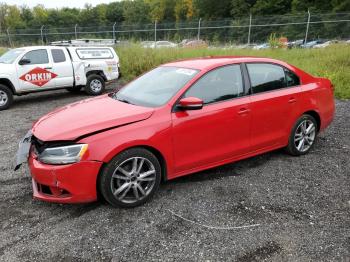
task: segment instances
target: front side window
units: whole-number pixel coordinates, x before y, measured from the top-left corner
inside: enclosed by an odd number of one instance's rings
[[[241,96],[244,94],[244,90],[240,65],[230,65],[228,66],[224,66],[217,69],[212,70],[201,78],[185,93],[185,97],[196,97],[202,99],[205,104],[226,100]]]
[[[33,50],[28,52],[24,55],[22,59],[29,59],[30,61],[29,65],[30,64],[45,64],[49,63],[48,54],[46,50],[42,49],[40,50]]]
[[[163,66],[152,70],[131,82],[124,87],[117,93],[112,93],[110,97],[123,102],[141,106],[152,107],[157,107],[163,105],[167,102],[197,74],[198,70],[174,67]]]
[[[287,86],[285,76],[284,69],[280,66],[272,64],[262,63],[247,63],[247,67],[250,79],[253,93],[259,93],[283,88]]]
[[[66,60],[65,55],[63,51],[64,50],[58,49],[52,49],[51,51],[54,63],[56,63],[65,62]]]

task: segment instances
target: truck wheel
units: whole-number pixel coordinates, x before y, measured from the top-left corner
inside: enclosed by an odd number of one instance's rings
[[[81,87],[69,87],[65,89],[72,93],[79,93],[81,91]]]
[[[3,110],[7,109],[12,105],[13,101],[13,96],[12,92],[7,86],[3,85],[0,84],[0,111]]]
[[[87,83],[85,87],[85,91],[90,95],[96,96],[101,94],[104,92],[105,88],[105,82],[103,78],[101,76],[97,75],[89,75],[87,79]]]

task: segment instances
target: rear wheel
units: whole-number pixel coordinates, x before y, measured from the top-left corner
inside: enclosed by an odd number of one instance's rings
[[[99,75],[91,75],[87,77],[87,83],[84,89],[85,89],[86,93],[87,93],[90,95],[96,96],[101,94],[104,92],[105,88],[105,82],[103,78]]]
[[[315,118],[310,115],[305,114],[300,117],[295,124],[290,135],[289,140],[288,146],[286,148],[287,152],[292,155],[297,156],[305,154],[309,152],[313,145],[315,141],[317,134],[318,127]]]
[[[12,105],[13,101],[13,96],[12,92],[7,86],[3,85],[0,84],[0,111],[3,110],[7,109]]]
[[[99,185],[100,191],[104,198],[113,206],[128,207],[134,207],[142,204],[149,200],[154,194],[158,188],[161,180],[161,168],[158,159],[148,150],[141,148],[132,148],[119,154],[111,160],[103,171],[99,180]]]

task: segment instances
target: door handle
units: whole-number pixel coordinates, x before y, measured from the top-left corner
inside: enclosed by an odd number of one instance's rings
[[[289,99],[288,102],[289,103],[295,103],[297,100],[293,97]]]
[[[250,111],[250,109],[244,108],[240,108],[238,112],[239,115],[248,114]]]
[[[52,67],[46,67],[43,69],[52,69]]]

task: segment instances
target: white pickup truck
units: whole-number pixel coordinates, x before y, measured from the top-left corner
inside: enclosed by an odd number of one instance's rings
[[[90,95],[100,95],[104,90],[105,86],[105,82],[118,79],[120,75],[119,63],[119,59],[116,53],[112,47],[82,47],[72,46],[68,47],[58,46],[31,46],[12,49],[5,53],[0,58],[0,111],[10,107],[13,101],[13,96],[26,94],[34,92],[51,90],[65,88],[72,92],[78,92],[83,88]]]

